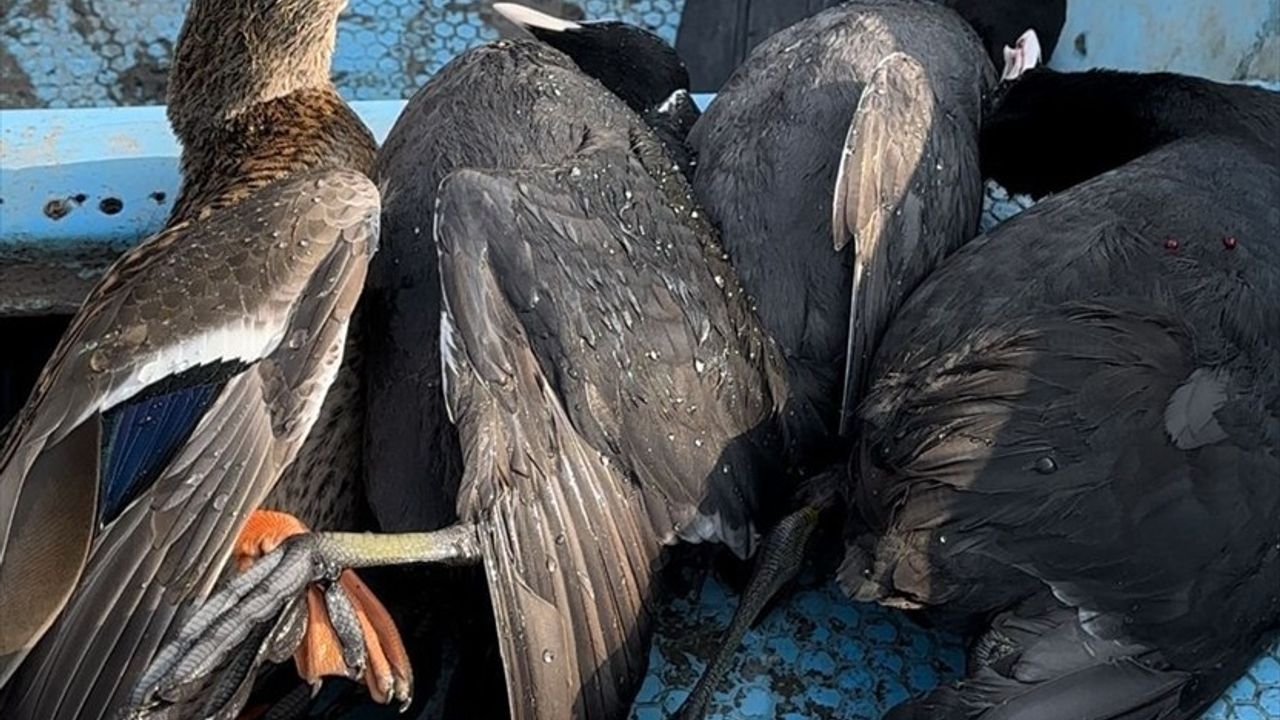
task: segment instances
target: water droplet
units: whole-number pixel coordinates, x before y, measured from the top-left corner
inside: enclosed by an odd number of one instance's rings
[[[96,350],[90,355],[88,363],[90,370],[94,372],[103,372],[109,367],[109,359],[106,352],[102,350]]]
[[[694,363],[695,371],[698,373],[702,373],[705,369],[705,363],[699,359],[695,359]]]
[[[941,535],[937,538],[940,544],[945,544],[947,543],[947,539],[945,535]]]
[[[304,329],[299,329],[290,334],[287,343],[289,349],[295,350],[301,348],[307,339],[307,333]]]
[[[555,559],[549,556],[546,560],[546,567],[547,571],[552,573],[556,572],[557,568],[557,563]]]
[[[1223,245],[1225,249],[1229,250],[1233,250],[1237,247],[1238,241],[1234,236],[1227,236],[1223,238]]]
[[[561,533],[556,535],[555,540],[556,545],[564,545],[566,541],[565,535]]]
[[[1180,247],[1180,243],[1177,239],[1173,238],[1169,238],[1164,241],[1164,248],[1170,252],[1174,252],[1178,251]]]
[[[555,658],[554,653],[550,650],[544,650],[542,654],[542,658],[544,663],[552,663]]]
[[[1033,467],[1036,472],[1043,475],[1053,474],[1058,468],[1056,461],[1051,456],[1043,456],[1036,461]]]

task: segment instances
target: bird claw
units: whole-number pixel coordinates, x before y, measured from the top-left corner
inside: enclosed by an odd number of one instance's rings
[[[300,675],[316,693],[326,675],[364,681],[376,700],[408,705],[412,696],[412,670],[395,626],[385,609],[357,576],[327,556],[317,535],[305,532],[282,538],[277,546],[249,565],[187,617],[174,638],[160,649],[134,692],[132,717],[166,716],[175,707],[198,697],[215,706],[202,711],[203,716],[234,716],[247,699],[252,673],[264,662],[282,662],[293,655]]]
[[[174,637],[159,650],[139,683],[131,704],[138,709],[152,709],[185,702],[206,687],[210,678],[221,671],[263,623],[278,619],[259,650],[255,666],[263,660],[286,659],[301,642],[309,622],[307,603],[300,601],[304,592],[313,582],[337,578],[335,566],[322,558],[315,537],[307,533],[286,538],[279,547],[260,558],[190,613]],[[142,712],[134,716],[145,717],[150,713]]]
[[[354,679],[363,675],[366,665],[367,655],[362,626],[352,600],[341,583],[333,583],[325,591],[325,602],[329,618],[340,645],[344,663],[351,672]]]

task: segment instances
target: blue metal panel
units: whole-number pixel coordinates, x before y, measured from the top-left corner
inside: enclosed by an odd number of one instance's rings
[[[1052,66],[1065,70],[1082,70],[1098,66],[1135,70],[1163,70],[1200,75],[1218,80],[1280,81],[1280,3],[1275,0],[1231,0],[1227,2],[1202,2],[1194,0],[1163,2],[1096,0],[1069,0],[1067,20]]]
[[[70,110],[0,110],[0,245],[19,243],[71,243],[96,242],[131,244],[160,228],[177,193],[179,147],[168,126],[162,106]],[[403,106],[403,100],[358,102],[353,104],[379,141],[387,134]]]

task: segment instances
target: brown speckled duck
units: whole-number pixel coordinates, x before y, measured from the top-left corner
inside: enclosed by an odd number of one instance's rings
[[[343,347],[377,237],[381,197],[370,179],[376,148],[372,136],[340,98],[328,76],[341,0],[193,0],[177,46],[169,91],[169,117],[182,146],[182,191],[166,227],[121,258],[89,296],[49,361],[0,455],[0,714],[7,718],[102,718],[119,712],[173,626],[183,602],[207,594],[233,558],[240,566],[307,526],[341,528],[356,521],[360,439],[358,369]],[[359,667],[375,699],[407,701],[411,679],[402,646],[383,607],[349,571],[326,592],[314,588],[297,605],[289,647],[307,681]],[[214,687],[162,694],[169,716],[199,716],[204,696],[247,691],[249,672],[217,674]]]

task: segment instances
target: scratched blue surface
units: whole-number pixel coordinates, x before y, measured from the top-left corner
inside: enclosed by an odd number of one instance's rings
[[[87,107],[162,103],[168,61],[187,5],[183,0],[9,0],[0,23],[0,51],[13,62],[0,62],[0,107]],[[351,0],[340,21],[333,71],[340,89],[349,100],[373,100],[408,97],[457,52],[498,37],[489,0]],[[685,0],[590,0],[568,3],[557,0],[525,0],[559,14],[570,10],[587,18],[617,17],[650,28],[673,42]]]
[[[903,698],[959,675],[964,661],[956,638],[920,629],[889,609],[852,604],[831,584],[806,585],[748,635],[725,689],[713,700],[711,720],[871,719]],[[158,107],[103,110],[0,112],[0,251],[6,243],[86,240],[127,245],[157,228],[176,189],[176,148]],[[165,71],[186,3],[179,0],[9,0],[0,25],[0,107],[60,108],[155,104],[163,97]],[[1280,80],[1280,1],[1238,0],[1222,3],[1073,0],[1055,65],[1068,70],[1101,65],[1139,69],[1173,69],[1221,79]],[[382,138],[403,103],[384,99],[407,97],[456,52],[497,36],[484,4],[451,0],[353,0],[340,23],[334,75],[344,95],[355,101],[364,120]],[[695,595],[677,600],[664,610],[648,676],[637,698],[633,720],[665,718],[684,699],[715,645],[716,631],[726,623],[737,599],[712,578]],[[1212,707],[1204,720],[1280,720],[1280,643]],[[684,0],[589,0],[579,3],[588,18],[615,16],[647,26],[673,40]],[[992,193],[983,218],[987,226],[1016,213],[1022,206]],[[52,199],[66,203],[66,214],[54,221],[43,210]],[[121,200],[119,212],[104,213],[102,199]]]

